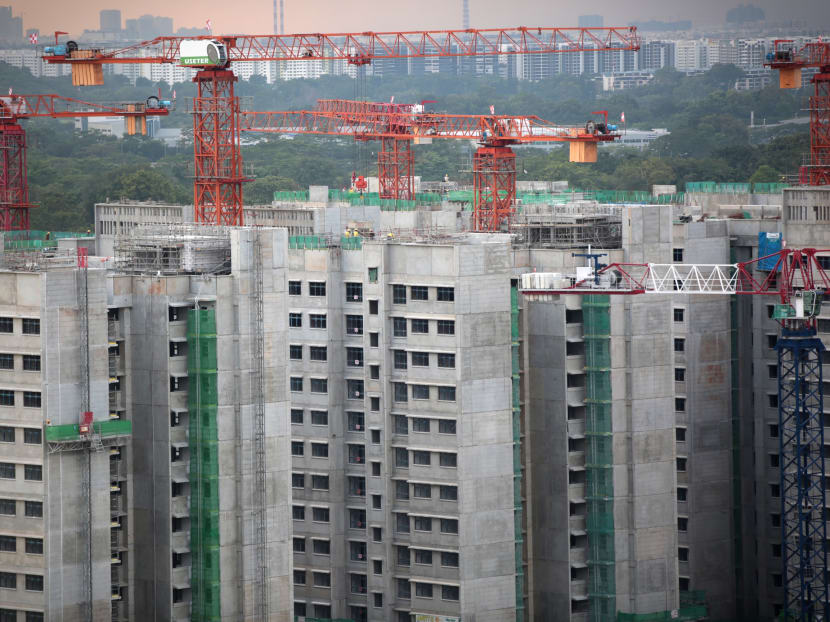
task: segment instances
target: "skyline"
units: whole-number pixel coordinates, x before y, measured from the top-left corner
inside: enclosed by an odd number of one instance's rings
[[[171,5],[163,0],[146,0],[139,11],[113,0],[85,0],[69,5],[48,0],[10,0],[14,14],[23,16],[24,28],[38,28],[45,34],[57,30],[69,31],[73,35],[98,28],[99,11],[105,9],[121,9],[123,21],[146,14],[173,17],[175,30],[181,27],[202,27],[209,18],[216,33],[270,34],[272,21],[272,4],[270,0],[243,3],[249,8],[241,12],[229,9],[227,3],[211,0]],[[737,5],[738,1],[703,0],[692,5],[678,1],[642,0],[622,6],[610,0],[599,0],[590,10],[567,4],[539,6],[538,0],[519,0],[509,5],[491,0],[476,0],[470,3],[470,22],[473,27],[504,27],[522,25],[559,26],[576,26],[578,15],[585,13],[603,14],[607,26],[625,26],[631,21],[691,19],[696,26],[715,25],[724,21],[726,11]],[[285,8],[286,32],[349,32],[369,30],[394,30],[462,28],[461,0],[448,5],[438,0],[430,0],[417,4],[405,3],[396,6],[371,0],[363,0],[364,11],[344,10],[330,1],[300,5],[287,1]],[[764,10],[769,20],[827,20],[825,0],[802,0],[785,6],[770,0],[761,0],[753,3]]]

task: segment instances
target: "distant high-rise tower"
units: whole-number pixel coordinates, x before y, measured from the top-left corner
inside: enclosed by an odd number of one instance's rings
[[[578,26],[581,28],[599,28],[603,27],[604,23],[604,19],[602,15],[582,15],[578,17]]]
[[[121,32],[121,10],[101,10],[99,14],[100,18],[100,30],[104,32]]]
[[[278,9],[278,0],[273,0],[273,28],[274,34],[285,34],[284,15],[284,0],[279,0],[279,12]]]
[[[279,23],[278,19],[277,0],[273,0],[273,34],[279,34]]]
[[[284,13],[284,0],[279,0],[280,10],[280,34],[285,34]]]
[[[470,29],[469,8],[469,0],[462,0],[462,21],[464,29]]]

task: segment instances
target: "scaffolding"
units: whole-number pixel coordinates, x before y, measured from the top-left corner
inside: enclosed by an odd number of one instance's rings
[[[525,618],[526,605],[525,584],[525,574],[526,554],[524,544],[523,511],[523,497],[522,486],[523,482],[520,380],[519,327],[519,301],[518,282],[514,280],[511,284],[511,320],[512,404],[513,460],[514,490],[514,538],[516,573],[515,578],[516,600],[516,622],[522,622]]]
[[[188,399],[191,502],[190,500],[192,569],[191,583],[192,597],[191,619],[195,622],[221,622],[220,595],[220,580],[217,411],[218,407],[217,345],[215,311],[211,309],[188,310],[187,326],[188,360]]]
[[[587,491],[587,522],[589,585],[588,589],[589,609],[589,621],[594,622],[616,622],[616,594],[615,571],[613,457],[611,371],[610,350],[610,302],[608,294],[583,296],[584,335],[587,383],[586,394],[586,427],[585,434],[587,442],[586,469]]]
[[[622,238],[621,211],[619,207],[604,206],[593,203],[587,203],[553,207],[532,206],[515,215],[511,222],[510,232],[517,235],[516,245],[538,248],[559,248],[568,249],[593,247],[607,249],[621,248]]]
[[[178,274],[229,274],[231,267],[231,253],[230,234],[231,228],[219,226],[187,225],[167,224],[169,225],[141,225],[135,228],[128,234],[120,234],[115,238],[114,245],[115,269],[123,273],[138,274],[173,275]]]

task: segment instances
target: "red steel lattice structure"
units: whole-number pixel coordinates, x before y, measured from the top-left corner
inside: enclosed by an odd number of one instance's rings
[[[0,231],[28,230],[30,226],[30,210],[37,206],[30,202],[27,172],[27,148],[25,131],[18,120],[35,117],[68,118],[116,116],[129,118],[128,133],[146,133],[146,116],[168,115],[167,107],[151,107],[146,103],[114,104],[92,103],[52,94],[31,95],[13,94],[0,97]]]
[[[475,140],[481,144],[473,158],[474,191],[473,196],[473,228],[477,231],[497,231],[508,222],[515,202],[516,174],[515,154],[509,146],[513,144],[547,142],[566,142],[583,147],[616,140],[620,134],[601,131],[607,124],[588,123],[583,127],[557,125],[534,116],[484,115],[456,115],[420,112],[418,105],[372,103],[347,100],[319,100],[316,110],[276,112],[242,112],[240,126],[243,131],[351,136],[359,140],[380,139],[382,144],[378,157],[379,180],[382,198],[411,198],[412,158],[410,143],[441,139]]]
[[[597,52],[639,49],[640,40],[635,28],[583,28],[519,27],[515,28],[321,34],[323,33],[251,36],[162,37],[118,49],[78,49],[78,45],[56,46],[54,53],[43,57],[48,63],[71,63],[73,71],[73,81],[80,85],[100,84],[103,80],[102,64],[175,63],[181,59],[180,49],[183,42],[202,41],[214,43],[223,48],[225,56],[187,64],[200,69],[195,80],[200,88],[194,107],[194,155],[197,160],[194,185],[195,221],[213,224],[243,224],[242,159],[236,118],[239,104],[230,85],[219,86],[219,82],[233,80],[229,67],[233,62],[250,61],[338,60],[357,65],[367,64],[378,58],[451,57],[497,55]],[[393,145],[387,143],[386,153],[393,169],[398,162],[398,172],[389,174],[399,182],[391,185],[400,193],[400,162],[407,163],[406,149],[396,152]],[[199,135],[213,131],[213,137]],[[211,76],[204,76],[208,71],[217,71]],[[225,114],[218,113],[221,107],[225,107]],[[210,83],[210,90],[202,89]]]
[[[830,185],[830,42],[816,42],[808,43],[797,49],[793,47],[792,40],[775,40],[774,51],[768,55],[766,65],[779,71],[780,88],[799,88],[801,84],[801,68],[818,67],[818,72],[811,78],[814,88],[814,93],[809,99],[810,125],[810,159],[809,164],[802,166],[799,173],[799,182],[808,185]]]

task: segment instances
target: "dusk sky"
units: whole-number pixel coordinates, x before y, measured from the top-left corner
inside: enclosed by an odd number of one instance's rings
[[[264,34],[271,33],[272,15],[272,0],[236,0],[193,0],[172,2],[168,0],[144,0],[139,3],[124,3],[117,0],[10,0],[15,15],[24,14],[24,28],[37,27],[45,34],[58,29],[78,34],[85,28],[98,28],[98,11],[102,9],[121,8],[123,19],[134,18],[146,13],[174,18],[174,28],[200,26],[210,17],[216,33],[237,32]],[[690,19],[699,24],[721,24],[728,9],[739,4],[738,0],[637,0],[626,2],[615,0],[596,0],[589,4],[544,0],[470,0],[471,25],[475,27],[512,26],[577,26],[577,15],[584,13],[604,14],[606,25],[626,25],[630,20],[653,19],[671,20]],[[286,0],[286,32],[348,32],[352,31],[456,28],[461,26],[461,0],[421,0],[408,2],[373,0],[350,2],[339,0],[296,1]],[[763,8],[769,19],[811,20],[826,26],[830,20],[829,0],[792,0],[784,3],[773,0],[756,0],[754,4]]]

